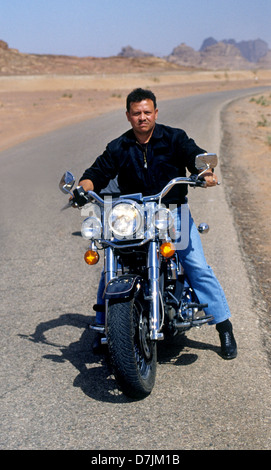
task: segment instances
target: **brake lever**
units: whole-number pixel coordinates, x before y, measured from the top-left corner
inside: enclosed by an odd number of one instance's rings
[[[82,207],[89,202],[88,196],[87,196],[88,194],[83,188],[82,186],[78,186],[73,192],[74,196],[72,201],[72,205],[73,205],[76,207]]]
[[[63,207],[62,207],[61,211],[63,211],[73,206],[74,203],[73,200],[71,200]]]
[[[199,187],[206,187],[207,185],[206,181],[205,181],[204,177],[199,176],[196,174],[194,174],[190,176],[191,184],[189,184],[189,186],[194,188]]]

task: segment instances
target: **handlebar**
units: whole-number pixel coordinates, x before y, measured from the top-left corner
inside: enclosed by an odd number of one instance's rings
[[[189,177],[178,177],[172,180],[163,188],[161,192],[155,195],[149,196],[141,196],[142,202],[152,202],[159,201],[159,206],[163,197],[177,184],[187,184],[192,187],[206,187],[206,182],[203,177],[200,177],[196,174]],[[96,201],[99,205],[103,207],[106,203],[106,201],[93,191],[85,191],[81,186],[76,188],[73,192],[75,197],[70,201],[71,205],[75,205],[79,207],[79,208],[92,201],[92,200]],[[126,195],[125,198],[129,200],[129,195]]]

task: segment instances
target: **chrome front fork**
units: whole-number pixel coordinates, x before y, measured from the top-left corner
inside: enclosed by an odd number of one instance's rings
[[[147,267],[148,271],[149,286],[150,316],[150,334],[151,340],[156,340],[163,339],[163,333],[160,332],[160,311],[159,278],[160,270],[159,259],[159,255],[157,247],[157,243],[155,241],[151,241],[149,244]]]
[[[112,248],[110,247],[109,247],[105,249],[104,256],[104,263],[105,281],[105,285],[113,278],[117,276],[117,262]]]
[[[112,248],[110,247],[109,247],[105,249],[104,256],[104,266],[105,282],[105,286],[107,286],[108,282],[112,279],[117,276],[117,261]],[[107,319],[108,305],[109,301],[107,298],[105,301],[105,331],[107,331]]]

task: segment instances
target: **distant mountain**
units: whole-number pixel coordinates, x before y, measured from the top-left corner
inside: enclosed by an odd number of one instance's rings
[[[264,41],[260,39],[237,42],[233,39],[225,39],[219,42],[211,36],[203,41],[201,48],[197,51],[191,47],[183,43],[175,47],[170,55],[164,58],[169,62],[184,67],[189,67],[207,69],[246,69],[253,69],[259,62],[263,68],[271,68],[271,65],[268,53],[268,44]],[[125,46],[117,56],[130,58],[137,57],[152,57],[149,53],[137,50],[130,46]]]
[[[174,48],[171,54],[167,56],[167,60],[176,64],[211,69],[218,69],[222,68],[233,69],[251,69],[258,65],[264,68],[271,68],[270,56],[267,43],[261,39],[246,41],[242,41],[238,43],[233,39],[223,40],[218,42],[215,38],[209,37],[203,41],[201,48],[198,52],[184,43]]]
[[[233,39],[219,41],[210,37],[205,39],[199,51],[183,43],[175,47],[169,56],[161,58],[155,56],[147,52],[136,49],[130,46],[125,46],[117,56],[100,58],[88,57],[78,57],[62,55],[38,54],[31,54],[21,53],[16,49],[10,48],[5,41],[0,40],[0,75],[18,75],[59,74],[82,74],[105,73],[115,73],[132,70],[137,73],[148,69],[160,71],[196,69],[213,70],[252,70],[256,68],[271,69],[271,53],[266,42],[260,39],[248,41],[242,41],[238,43]]]
[[[201,48],[198,50],[201,52],[205,50],[206,48],[214,45],[217,44],[217,40],[216,40],[212,37],[208,37],[210,38],[205,39],[202,44]]]
[[[127,57],[131,58],[138,57],[153,57],[153,55],[147,52],[144,52],[140,50],[135,49],[130,46],[124,46],[121,51],[118,55],[120,57]]]
[[[197,68],[216,70],[221,69],[247,69],[251,68],[251,64],[242,56],[239,50],[234,45],[218,42],[211,45],[207,46],[201,51],[197,51],[183,44],[173,49],[171,55],[167,57],[167,61],[180,65],[184,65]]]
[[[128,56],[126,47],[126,54],[120,56],[96,58],[98,57],[79,57],[63,55],[41,54],[30,54],[22,53],[15,49],[9,48],[8,44],[4,41],[0,39],[0,76],[19,75],[35,75],[50,74],[73,75],[79,75],[124,73],[131,71],[138,73],[147,70],[151,70],[155,73],[172,70],[182,70],[181,66],[171,63],[164,59],[142,53],[139,55],[134,53],[132,58]]]
[[[267,54],[268,50],[268,44],[264,41],[260,39],[245,41],[237,42],[233,39],[224,40],[220,41],[225,44],[229,44],[235,46],[240,52],[243,57],[250,62],[256,63],[263,57]],[[214,38],[211,37],[204,40],[199,52],[205,51],[209,47],[214,45],[218,43]]]

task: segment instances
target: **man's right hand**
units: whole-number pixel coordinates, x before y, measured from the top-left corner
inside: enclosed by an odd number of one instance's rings
[[[79,203],[77,199],[77,194],[75,194],[75,190],[76,191],[79,189],[77,188],[81,188],[82,196],[84,198],[84,192],[92,191],[94,190],[94,186],[91,180],[87,179],[79,181],[80,186],[75,189],[74,191],[75,196],[70,198],[69,200],[70,200],[72,207],[81,207],[87,203],[85,202],[89,202],[88,200],[86,201],[85,199],[79,199]]]
[[[87,195],[87,193],[83,188],[82,186],[78,186],[73,192],[74,195],[75,196],[70,198],[70,201],[72,201],[72,206],[75,207],[82,207],[87,203],[89,202]]]
[[[87,179],[83,180],[82,179],[79,183],[82,188],[87,192],[88,191],[94,191],[94,186],[91,180]]]

